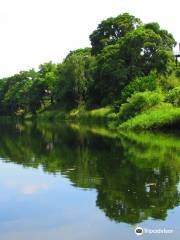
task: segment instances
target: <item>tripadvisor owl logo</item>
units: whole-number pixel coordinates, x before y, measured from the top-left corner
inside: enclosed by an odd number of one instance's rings
[[[134,232],[135,232],[136,235],[139,236],[143,235],[143,229],[140,227],[136,227]]]

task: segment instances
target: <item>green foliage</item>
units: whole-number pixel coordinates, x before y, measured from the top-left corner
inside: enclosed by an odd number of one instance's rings
[[[180,78],[180,69],[177,69],[176,72],[176,76],[179,80]]]
[[[75,109],[74,111],[70,112],[70,116],[69,114],[70,119],[82,119],[88,121],[93,121],[95,122],[100,121],[104,121],[112,118],[112,108],[108,106],[107,106],[103,108],[93,109],[94,110],[87,111],[84,109]]]
[[[19,114],[17,115],[32,114],[43,111],[51,106],[57,106],[64,111],[69,111],[73,109],[79,109],[71,114],[75,118],[79,116],[84,116],[97,119],[106,117],[108,119],[116,120],[120,104],[125,103],[121,107],[119,115],[122,121],[133,116],[163,101],[163,95],[155,91],[159,88],[166,92],[180,85],[179,71],[174,69],[175,61],[172,50],[176,43],[172,35],[165,30],[160,28],[159,23],[152,23],[144,24],[137,18],[127,13],[115,17],[111,17],[101,22],[98,27],[90,36],[92,48],[78,49],[69,53],[62,63],[56,64],[49,62],[40,65],[37,71],[32,70],[21,72],[0,81],[0,114],[4,115]],[[176,105],[179,105],[178,90],[172,90],[167,97],[167,101],[171,102]],[[106,115],[106,107],[114,104],[115,113],[112,111]],[[93,112],[92,108],[98,109]],[[81,114],[84,110],[85,115]],[[82,111],[81,106],[84,106]]]
[[[163,45],[172,50],[174,46],[175,47],[176,45],[176,41],[174,39],[172,34],[168,33],[168,31],[163,29],[160,29],[160,25],[158,23],[154,22],[150,23],[148,23],[143,26],[147,29],[150,29],[154,31],[155,33],[160,35],[163,43]]]
[[[53,109],[46,111],[42,112],[37,116],[41,119],[53,120],[57,121],[66,120],[75,121],[77,120],[82,122],[93,123],[102,122],[104,123],[110,120],[114,120],[117,119],[117,114],[113,113],[113,109],[109,106],[103,107],[105,108],[100,108],[91,110],[87,110],[86,111],[85,106],[82,105],[77,108],[75,108],[69,111],[66,111]]]
[[[130,32],[120,39],[113,45],[106,46],[96,58],[97,63],[96,64],[97,66],[95,70],[95,88],[94,95],[91,96],[96,99],[97,102],[102,105],[111,104],[113,101],[118,99],[120,94],[124,87],[130,83],[134,79],[141,77],[147,76],[153,71],[157,72],[157,74],[169,75],[172,71],[174,67],[174,60],[173,55],[171,50],[168,46],[163,44],[163,40],[160,35],[155,32],[151,29],[148,29],[142,26],[131,32]]]
[[[1,79],[0,82],[0,114],[3,114],[1,115],[5,114],[5,111],[3,101],[5,95],[7,90],[6,87],[7,89],[7,81],[5,79]]]
[[[180,108],[176,108],[174,107],[170,104],[165,104],[165,103],[150,109],[138,115],[133,118],[128,120],[120,125],[119,128],[122,129],[139,129],[143,130],[150,129],[156,129],[169,128],[173,129],[178,127],[180,123]]]
[[[153,72],[147,76],[141,77],[139,77],[130,82],[122,91],[121,95],[120,100],[122,103],[126,101],[131,95],[137,92],[149,91],[153,91],[157,89],[158,85],[157,81],[157,77],[156,73]]]
[[[93,60],[93,59],[90,54],[90,50],[88,49],[81,49],[70,53],[62,64],[58,66],[58,69],[55,93],[55,99],[62,104],[67,108],[72,108],[78,106],[78,105],[83,103],[87,98],[87,92],[89,81],[91,81],[91,64]]]
[[[114,44],[119,39],[125,36],[127,33],[132,31],[142,24],[141,23],[140,19],[134,17],[134,16],[127,14],[129,13],[125,13],[113,18],[109,18],[103,21],[99,24],[97,29],[90,35],[90,38],[92,46],[92,55],[96,55],[102,51],[102,50],[105,46]]]
[[[39,73],[38,71],[39,77],[40,78],[44,80],[47,85],[47,90],[46,94],[50,99],[52,104],[54,101],[55,89],[55,85],[57,78],[57,65],[52,63],[53,62],[49,62],[47,63],[41,64],[39,67]]]
[[[67,113],[65,111],[52,109],[51,110],[47,110],[42,112],[38,114],[38,119],[41,120],[52,121],[50,122],[55,121],[61,121],[68,120],[67,117]]]
[[[180,107],[180,86],[175,88],[171,90],[170,90],[166,97],[166,101],[173,104],[175,106]]]
[[[31,71],[21,72],[11,77],[6,79],[4,85],[5,90],[2,97],[1,102],[3,106],[4,113],[15,114],[16,112],[24,114],[30,111],[34,114],[35,114],[38,109],[42,107],[41,106],[44,100],[44,97],[47,95],[48,89],[47,79],[42,77],[39,73],[34,71],[35,70],[29,70]]]
[[[157,219],[165,219],[169,210],[177,207],[180,201],[180,196],[178,188],[180,164],[179,152],[180,146],[179,135],[141,132],[136,133],[128,131],[114,132],[108,130],[97,126],[86,126],[74,124],[54,124],[43,121],[33,122],[29,122],[24,124],[1,124],[0,127],[1,136],[0,141],[0,157],[7,160],[13,164],[25,167],[27,169],[38,168],[42,169],[49,174],[61,174],[67,178],[73,186],[83,189],[94,189],[97,194],[96,204],[112,221],[123,222],[130,224],[136,224],[150,218]]]
[[[34,80],[32,85],[28,93],[28,101],[29,99],[28,106],[30,111],[34,114],[36,114],[36,111],[41,108],[41,106],[43,103],[44,97],[46,96],[48,87],[47,82],[43,79],[39,79],[39,78]]]
[[[158,82],[160,87],[166,92],[176,87],[180,86],[180,78],[177,77],[176,72],[177,71],[173,71],[169,76],[164,76],[162,75],[158,77]]]
[[[7,113],[5,112],[12,114],[21,109],[24,110],[21,112],[26,112],[28,109],[28,97],[29,91],[32,85],[33,79],[34,78],[36,74],[34,70],[30,70],[30,71],[21,72],[5,80],[4,86],[5,90],[1,102],[4,108],[4,112]]]
[[[136,93],[129,98],[127,102],[127,103],[122,104],[120,108],[119,117],[120,121],[124,121],[133,117],[139,113],[144,111],[150,108],[163,102],[164,98],[163,94],[160,92],[156,92],[144,91],[146,92],[142,92]]]
[[[27,111],[28,101],[27,95],[29,94],[29,91],[32,85],[32,80],[29,79],[28,81],[26,80],[21,81],[14,84],[12,88],[8,89],[10,90],[6,92],[6,93],[3,100],[3,103],[8,110],[12,113],[15,112],[20,109],[23,109],[24,112]]]

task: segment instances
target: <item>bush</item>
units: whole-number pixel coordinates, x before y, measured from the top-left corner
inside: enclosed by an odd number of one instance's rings
[[[180,70],[178,68],[176,71],[176,77],[180,79]]]
[[[130,96],[136,92],[152,91],[156,90],[157,86],[157,79],[156,72],[155,74],[154,72],[147,76],[141,77],[135,79],[126,86],[123,90],[121,96],[121,101],[122,103],[126,101]]]
[[[119,116],[120,121],[124,121],[135,116],[135,115],[148,109],[163,102],[164,98],[163,94],[160,92],[156,92],[144,91],[146,92],[142,92],[136,93],[129,98],[127,103],[121,105]]]
[[[168,91],[176,87],[180,86],[180,77],[178,77],[178,71],[179,70],[175,71],[169,76],[162,76],[164,75],[159,76],[158,81],[158,82],[160,86],[164,91]]]
[[[173,89],[170,91],[169,92],[166,98],[166,101],[173,104],[175,106],[180,106],[180,86],[178,87],[177,87]]]

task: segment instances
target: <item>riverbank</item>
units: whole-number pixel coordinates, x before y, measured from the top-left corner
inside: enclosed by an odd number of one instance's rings
[[[174,106],[170,104],[166,104],[164,103],[151,108],[147,110],[137,114],[133,117],[130,117],[125,121],[122,120],[119,113],[115,113],[113,107],[109,106],[102,108],[95,109],[91,110],[87,110],[83,107],[76,108],[70,111],[65,111],[61,109],[48,109],[41,112],[37,114],[36,119],[41,120],[45,120],[53,122],[64,121],[70,121],[90,123],[103,123],[107,125],[111,129],[116,129],[139,130],[168,129],[172,129],[171,130],[180,128],[180,108]],[[33,117],[29,115],[25,119],[30,119]]]
[[[35,118],[41,120],[47,120],[56,122],[57,121],[72,121],[98,123],[109,123],[113,121],[116,121],[118,117],[116,113],[114,113],[113,108],[109,106],[105,107],[91,110],[85,110],[85,108],[83,107],[76,108],[72,110],[68,111],[64,110],[65,109],[52,108],[39,112],[36,116],[32,117],[34,116],[28,114],[25,118],[26,119],[30,119]]]

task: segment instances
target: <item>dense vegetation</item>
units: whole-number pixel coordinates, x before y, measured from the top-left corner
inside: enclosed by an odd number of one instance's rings
[[[83,109],[87,116],[91,116],[87,112],[95,108],[101,108],[105,109],[105,117],[107,117],[107,112],[106,107],[110,108],[109,119],[114,120],[113,126],[132,126],[128,121],[136,121],[137,117],[141,117],[141,127],[143,121],[151,121],[148,117],[151,113],[156,115],[156,119],[162,118],[162,111],[156,110],[161,108],[166,112],[171,108],[173,112],[177,112],[170,119],[172,125],[180,120],[180,70],[176,69],[175,60],[173,54],[173,48],[176,44],[172,34],[165,30],[161,29],[158,23],[151,23],[143,24],[141,20],[127,13],[125,13],[113,18],[109,18],[100,23],[97,28],[90,36],[91,43],[92,47],[73,51],[69,53],[62,63],[56,64],[50,62],[40,65],[38,70],[31,69],[0,80],[0,115],[14,115],[25,116],[28,114],[36,115],[42,112],[52,111],[51,117],[59,111],[72,111],[72,109]],[[146,128],[162,125],[153,124],[153,126],[146,124]],[[169,119],[166,115],[166,122],[169,126]],[[103,116],[101,109],[99,115]],[[77,114],[70,114],[74,116]]]

